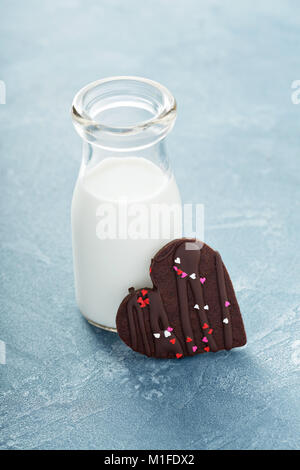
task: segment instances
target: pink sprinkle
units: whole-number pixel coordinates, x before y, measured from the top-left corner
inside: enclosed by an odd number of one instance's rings
[[[201,278],[200,277],[200,281],[203,285],[205,283],[206,279],[205,277]]]
[[[226,307],[230,306],[230,302],[226,300],[225,303],[225,307]]]
[[[206,343],[208,342],[208,341],[207,337],[203,337],[202,341]]]
[[[193,346],[192,349],[194,353],[198,348],[196,347],[198,346]]]
[[[174,331],[173,330],[173,328],[169,327],[166,329],[170,332]]]

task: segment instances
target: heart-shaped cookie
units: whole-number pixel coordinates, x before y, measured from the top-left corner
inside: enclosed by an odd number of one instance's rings
[[[156,254],[151,263],[150,273],[154,288],[145,287],[138,290],[129,288],[129,294],[122,302],[118,310],[116,322],[119,335],[124,342],[135,351],[157,358],[180,358],[184,356],[193,356],[197,354],[242,346],[247,342],[242,318],[231,281],[219,253],[215,251],[207,245],[194,239],[181,239],[173,241],[166,245]],[[181,270],[174,266],[174,260],[180,262]],[[143,298],[146,291],[147,299]]]

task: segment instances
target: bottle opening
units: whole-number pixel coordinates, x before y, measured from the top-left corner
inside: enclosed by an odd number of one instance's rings
[[[113,77],[94,82],[81,89],[74,98],[72,108],[72,117],[75,126],[82,138],[97,145],[109,148],[127,148],[148,146],[163,138],[173,126],[176,116],[176,102],[173,96],[165,87],[154,81],[137,77]]]

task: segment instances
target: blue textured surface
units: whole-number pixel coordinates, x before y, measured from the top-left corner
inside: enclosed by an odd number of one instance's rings
[[[300,294],[299,283],[299,163],[300,107],[291,103],[291,82],[299,77],[300,19],[299,2],[266,0],[259,2],[179,0],[142,2],[135,0],[86,1],[80,0],[21,1],[4,0],[0,7],[0,77],[7,85],[7,104],[0,105],[1,251],[1,322],[0,339],[7,344],[7,364],[0,366],[0,448],[222,449],[299,448],[300,424],[299,387],[300,350],[299,329]],[[116,335],[94,329],[80,315],[75,305],[70,234],[70,202],[80,163],[81,143],[71,124],[69,108],[75,92],[90,81],[110,75],[140,75],[160,81],[172,90],[179,104],[178,120],[169,142],[175,174],[185,202],[204,202],[206,211],[206,242],[220,251],[234,283],[248,334],[248,347],[179,361],[150,360],[129,350]]]

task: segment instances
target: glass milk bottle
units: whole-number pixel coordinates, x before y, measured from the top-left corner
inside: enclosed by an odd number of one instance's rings
[[[181,236],[181,198],[166,153],[165,138],[173,126],[176,116],[176,102],[171,93],[159,83],[146,79],[134,77],[113,77],[94,82],[81,89],[74,98],[72,109],[72,118],[76,129],[83,140],[83,153],[81,167],[74,191],[72,203],[72,238],[76,296],[79,309],[91,324],[110,330],[115,330],[115,318],[119,305],[131,286],[138,288],[152,285],[149,274],[151,259],[158,250],[171,239]]]

